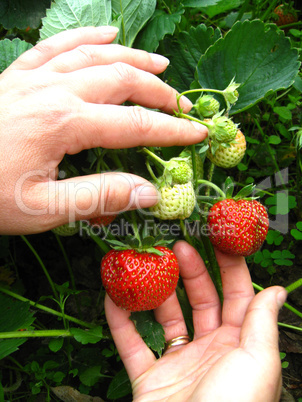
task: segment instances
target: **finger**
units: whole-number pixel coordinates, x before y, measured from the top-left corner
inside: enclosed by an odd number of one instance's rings
[[[184,119],[173,117],[167,114],[151,111],[141,107],[134,106],[129,107],[116,105],[105,105],[83,104],[77,113],[73,118],[73,130],[66,130],[66,153],[73,154],[77,153],[84,149],[89,149],[98,146],[111,149],[128,148],[140,146],[161,146],[184,145],[196,144],[204,140],[207,135],[207,129],[203,125]]]
[[[187,329],[185,322],[179,302],[175,291],[161,306],[154,310],[155,317],[157,321],[161,324],[165,332],[165,336],[166,342],[174,338],[179,336],[188,334]]]
[[[221,322],[220,315],[220,303],[218,295],[204,263],[197,251],[187,243],[183,241],[179,241],[175,245],[173,249],[178,261],[180,269],[180,273],[191,305],[193,310],[194,334],[194,338],[199,338],[219,327]]]
[[[20,183],[20,188],[16,193],[16,198],[19,200],[18,209],[24,213],[22,221],[32,225],[32,232],[42,232],[67,223],[83,220],[102,215],[111,214],[117,214],[120,212],[142,208],[146,208],[153,205],[157,202],[157,191],[153,185],[146,180],[138,176],[124,173],[105,173],[72,178],[58,181],[51,180],[40,183],[31,184]],[[23,189],[23,193],[19,196],[19,192]]]
[[[240,339],[240,347],[252,357],[259,370],[254,372],[254,377],[259,377],[254,379],[253,383],[264,384],[261,395],[263,401],[274,400],[278,401],[280,397],[282,380],[281,373],[281,364],[278,343],[278,329],[277,324],[278,312],[285,301],[287,294],[284,288],[277,286],[266,289],[257,294],[249,306],[242,327]],[[262,381],[264,377],[267,381]],[[266,386],[270,383],[270,387]],[[250,400],[255,400],[255,397]]]
[[[78,46],[86,44],[104,44],[111,43],[115,38],[118,31],[117,27],[105,26],[100,27],[85,27],[63,31],[40,42],[35,46],[21,55],[16,61],[12,63],[9,69],[20,69],[24,70],[37,68],[50,60],[54,57],[62,53],[74,49]]]
[[[279,309],[281,308],[285,301],[287,294],[284,288],[277,286],[273,286],[258,293],[254,298],[248,307],[242,327],[240,339],[240,344],[244,349],[249,351],[253,355],[260,357],[262,352],[272,350],[278,351],[278,332],[277,321]]]
[[[163,56],[146,52],[141,50],[130,48],[115,44],[109,45],[86,45],[86,44],[77,47],[71,51],[62,53],[52,59],[41,68],[62,73],[66,73],[93,66],[112,64],[118,62],[122,62],[128,64],[145,71],[148,71],[154,74],[158,74],[164,71],[169,63],[169,60]]]
[[[138,332],[137,332],[133,323],[129,318],[131,312],[124,311],[117,307],[110,298],[106,294],[105,303],[105,310],[108,324],[114,341],[120,356],[125,366],[131,382],[132,382],[150,368],[156,360],[154,355],[142,339]]]
[[[216,256],[220,269],[223,288],[223,295],[224,297],[222,315],[222,323],[230,326],[241,327],[248,305],[254,296],[254,292],[248,268],[245,261],[244,257],[234,256],[222,253],[216,249]]]
[[[119,62],[109,66],[103,66],[91,67],[70,73],[61,77],[62,85],[68,86],[69,91],[81,98],[84,102],[107,104],[121,104],[126,101],[130,101],[137,104],[151,108],[157,108],[169,113],[178,109],[176,98],[178,92],[165,83],[156,76],[124,63]],[[181,97],[180,104],[186,114],[192,107],[192,103],[185,97]]]

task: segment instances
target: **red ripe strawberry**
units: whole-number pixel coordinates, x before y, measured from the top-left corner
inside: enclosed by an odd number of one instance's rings
[[[89,219],[89,224],[92,226],[102,226],[100,227],[107,226],[113,222],[117,215],[103,215],[93,218]]]
[[[228,254],[244,256],[248,256],[254,253],[260,248],[266,237],[269,225],[268,216],[264,206],[255,200],[251,201],[242,199],[236,201],[232,199],[225,199],[213,205],[209,212],[208,218],[209,232],[209,237],[213,245],[223,252]]]
[[[290,24],[298,21],[297,14],[295,10],[291,7],[287,5],[283,4],[281,4],[275,8],[273,13],[274,13],[276,20],[275,22],[277,26],[281,26]]]
[[[173,292],[176,288],[179,276],[179,270],[178,263],[174,254],[168,247],[156,246],[154,248],[160,251],[163,255],[147,252],[139,252],[133,249],[123,250],[111,250],[103,257],[101,265],[101,275],[104,287],[110,297],[116,305],[126,310],[133,311],[139,311],[155,309],[163,303]]]

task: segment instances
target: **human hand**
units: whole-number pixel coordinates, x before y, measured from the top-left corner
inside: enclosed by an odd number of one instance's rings
[[[177,108],[176,91],[154,75],[164,71],[168,63],[164,57],[112,44],[117,32],[113,27],[88,27],[63,32],[45,40],[23,54],[0,75],[0,147],[2,151],[0,185],[0,232],[6,234],[20,234],[41,232],[74,220],[84,219],[107,213],[116,213],[120,211],[151,206],[157,202],[157,192],[149,182],[137,176],[124,173],[109,173],[102,175],[92,175],[57,181],[58,167],[65,154],[75,154],[82,150],[96,147],[111,148],[128,148],[142,145],[156,146],[186,145],[200,142],[206,137],[207,131],[204,127],[169,115]],[[135,106],[131,107],[121,106],[126,100],[153,109],[160,109],[166,113],[160,113]],[[182,98],[183,111],[188,112],[192,106],[190,101]]]
[[[181,276],[193,311],[194,340],[186,345],[170,347],[158,361],[135,329],[133,322],[129,318],[129,312],[119,309],[106,295],[105,304],[106,314],[113,338],[132,384],[134,401],[181,401],[266,402],[279,401],[281,386],[281,366],[278,345],[277,315],[279,309],[285,301],[286,293],[283,288],[275,286],[262,291],[255,296],[249,272],[243,257],[235,257],[216,252],[216,256],[220,266],[223,285],[224,301],[222,311],[217,293],[204,264],[196,250],[185,242],[181,241],[174,245],[174,251],[179,262]],[[156,320],[163,325],[166,341],[188,333],[177,297],[175,293],[155,311]]]

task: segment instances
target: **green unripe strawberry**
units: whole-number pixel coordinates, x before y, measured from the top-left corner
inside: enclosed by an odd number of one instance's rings
[[[52,232],[58,235],[67,237],[68,236],[72,236],[78,233],[79,231],[80,226],[80,222],[77,221],[77,222],[68,223],[57,227],[52,229]]]
[[[218,113],[219,112],[220,104],[212,95],[204,95],[200,97],[199,97],[194,107],[198,113],[201,117],[211,117]]]
[[[210,147],[207,153],[207,156],[210,160],[213,163],[217,166],[224,168],[231,168],[237,166],[242,159],[245,153],[246,149],[246,143],[245,138],[242,132],[238,130],[234,141],[228,144],[220,144],[213,154],[213,147],[210,142]]]
[[[204,164],[202,159],[198,153],[195,153],[195,159],[196,175],[197,179],[202,179],[204,174],[204,169],[203,164]],[[180,157],[185,158],[186,158],[187,162],[192,170],[193,173],[193,167],[192,154],[190,150],[188,149],[186,149],[181,152]]]
[[[192,182],[189,182],[183,185],[177,184],[173,186],[166,185],[162,186],[159,190],[160,197],[159,201],[155,206],[150,208],[150,210],[154,216],[162,220],[186,219],[191,215],[193,211],[195,206],[196,200],[195,194]]]
[[[234,140],[236,136],[238,128],[238,125],[234,123],[231,119],[225,116],[216,115],[211,119],[206,119],[208,130],[208,135],[209,139],[216,141],[220,143],[228,143]]]
[[[182,160],[178,158],[172,158],[167,164],[163,174],[165,177],[169,178],[169,175],[171,175],[172,183],[175,184],[183,184],[187,183],[193,179],[193,172],[192,168],[188,162],[184,160]]]

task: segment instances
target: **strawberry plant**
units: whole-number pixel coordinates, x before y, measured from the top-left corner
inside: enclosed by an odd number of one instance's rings
[[[65,30],[85,26],[113,25],[120,29],[114,43],[161,54],[170,59],[170,65],[159,77],[178,91],[176,117],[189,120],[207,127],[209,135],[203,142],[187,146],[114,149],[92,148],[75,155],[66,155],[59,167],[59,179],[112,171],[132,173],[150,180],[158,188],[159,202],[151,208],[112,214],[70,223],[47,232],[28,236],[0,236],[0,400],[39,400],[79,400],[87,395],[109,400],[132,401],[130,383],[112,339],[104,313],[104,300],[106,291],[117,305],[132,312],[130,317],[146,343],[157,356],[162,356],[165,341],[162,326],[156,322],[153,310],[175,290],[185,316],[188,330],[192,332],[192,315],[183,284],[178,275],[178,266],[171,249],[176,240],[185,239],[202,255],[222,301],[220,272],[213,250],[213,244],[223,252],[246,256],[254,286],[258,291],[273,284],[285,286],[290,294],[279,321],[281,349],[288,362],[284,386],[297,399],[302,397],[299,375],[302,369],[301,351],[302,313],[302,264],[301,243],[302,134],[301,17],[298,0],[290,5],[279,2],[204,0],[165,1],[43,0],[13,1],[0,3],[0,72],[4,71],[17,57],[40,41]],[[182,96],[188,97],[194,105],[188,114],[180,106]],[[288,20],[292,11],[296,20]]]

